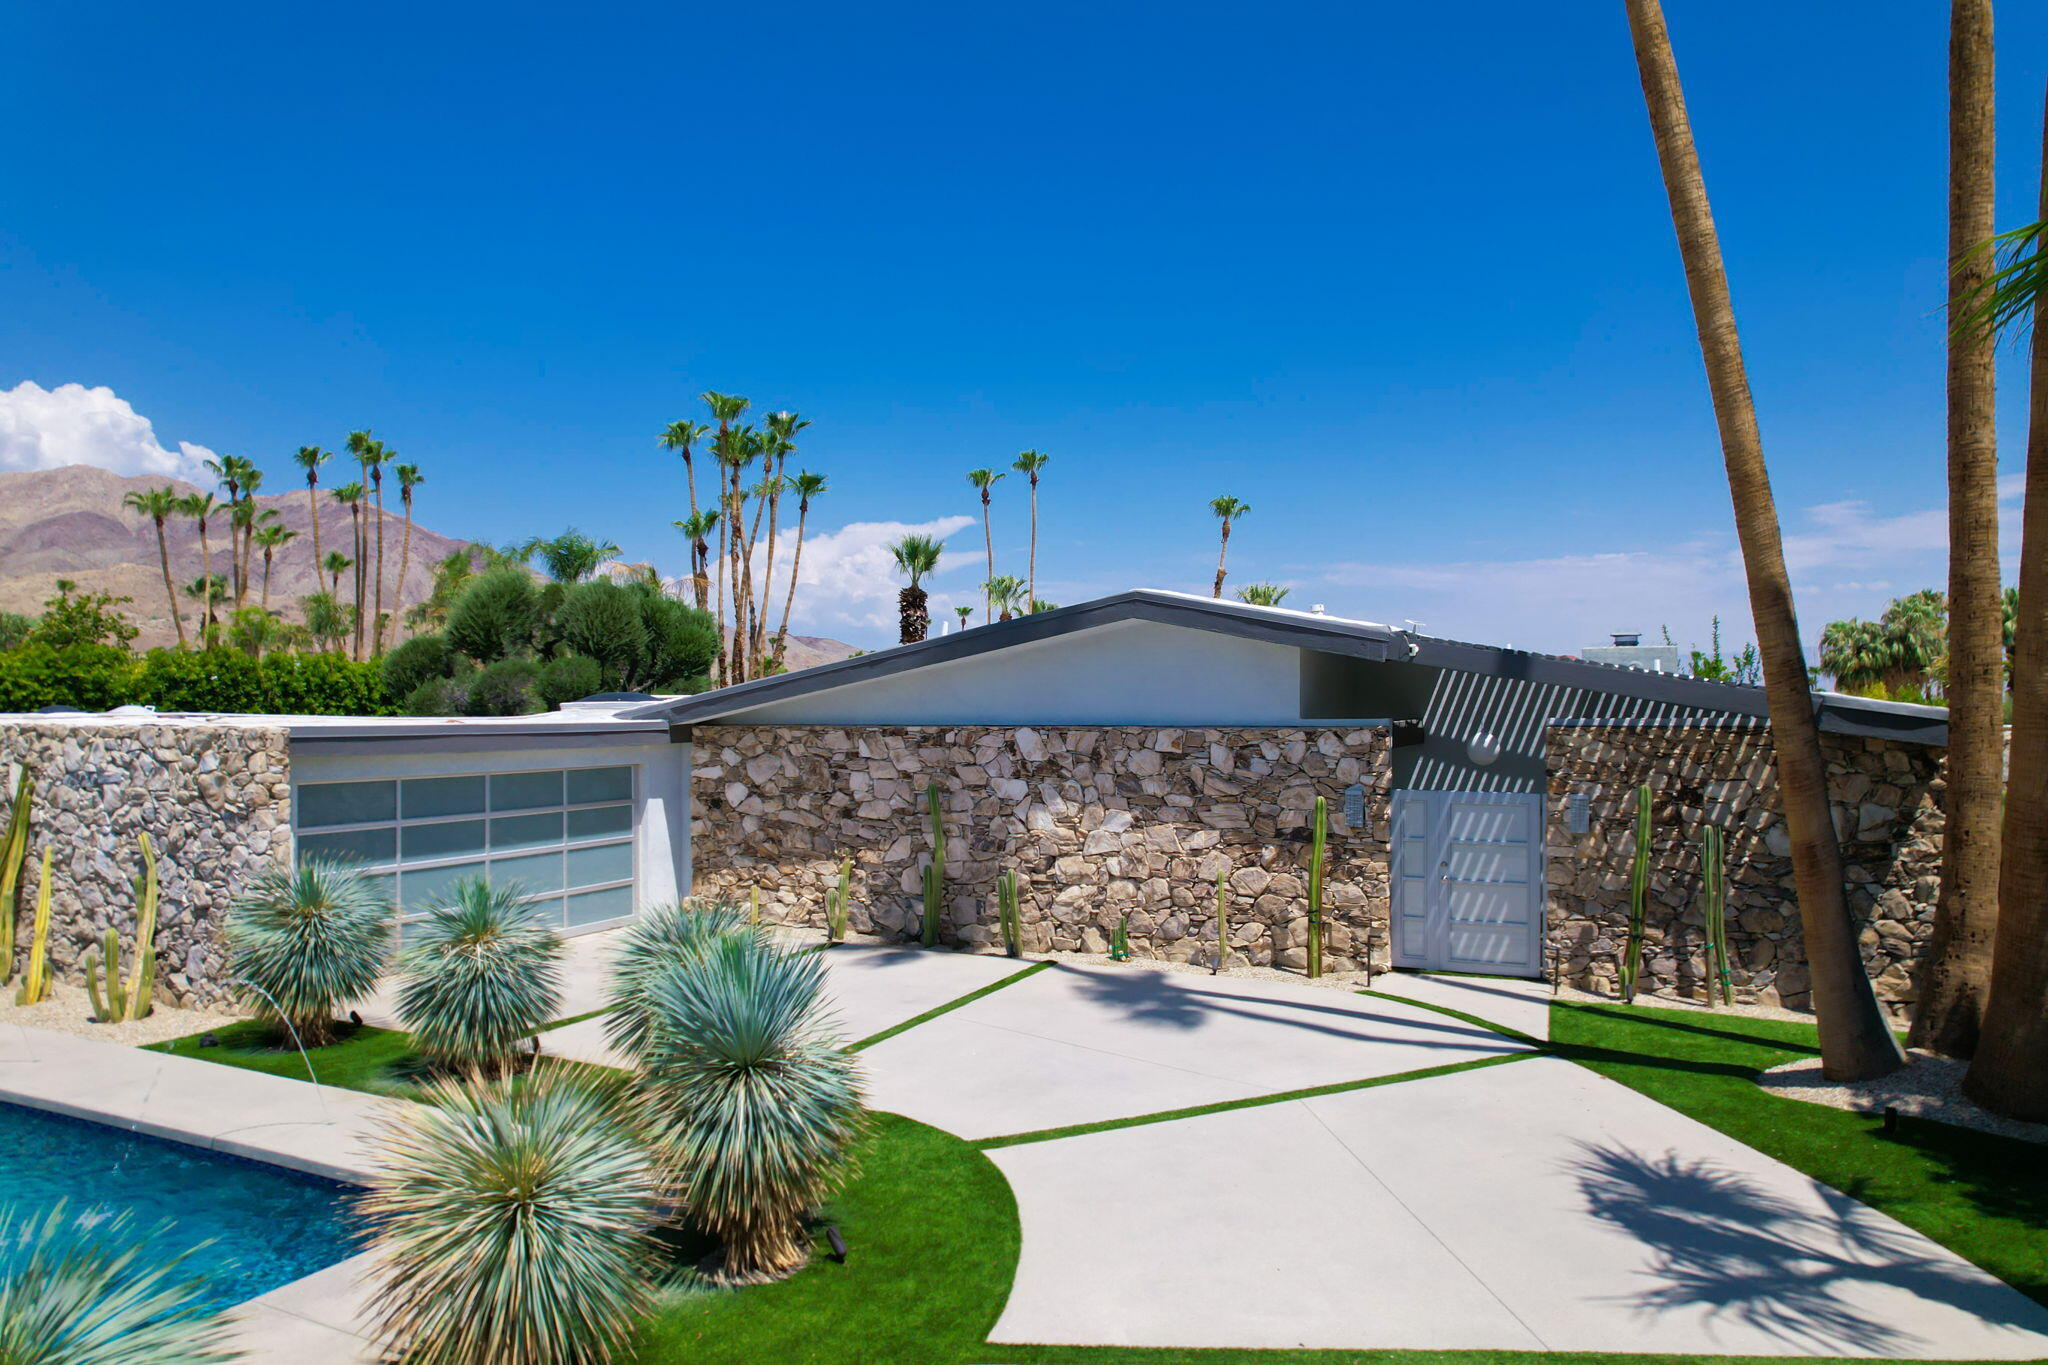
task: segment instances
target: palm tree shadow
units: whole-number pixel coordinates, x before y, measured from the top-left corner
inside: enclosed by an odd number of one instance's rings
[[[1652,1158],[1613,1145],[1579,1144],[1584,1155],[1568,1164],[1593,1216],[1625,1232],[1651,1252],[1650,1287],[1620,1298],[1647,1316],[1696,1311],[1756,1329],[1802,1352],[1912,1355],[1933,1344],[1897,1323],[1898,1293],[1947,1305],[1984,1321],[2015,1330],[2038,1327],[2038,1314],[2018,1294],[1961,1262],[1930,1258],[1928,1243],[1844,1195],[1821,1188],[1822,1211],[1802,1207],[1734,1171],[1672,1152]],[[1858,1286],[1878,1291],[1856,1296]]]

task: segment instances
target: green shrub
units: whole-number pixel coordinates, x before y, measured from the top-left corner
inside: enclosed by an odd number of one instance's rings
[[[571,650],[598,661],[608,681],[623,688],[638,676],[648,643],[640,592],[603,580],[576,585],[568,590],[555,617],[555,628]]]
[[[540,709],[534,694],[534,687],[540,676],[540,665],[528,657],[508,657],[494,661],[461,683],[460,714],[471,716],[505,716],[527,714]]]
[[[534,690],[537,698],[550,709],[586,697],[603,690],[602,667],[594,660],[585,656],[572,654],[553,659],[542,668]]]
[[[45,602],[45,612],[30,632],[28,640],[61,649],[81,645],[108,645],[124,650],[139,632],[116,607],[133,602],[132,598],[101,592],[73,594],[73,585],[60,579],[58,595]]]
[[[536,907],[520,903],[523,892],[512,884],[488,885],[481,877],[457,881],[445,902],[430,909],[401,957],[397,1013],[422,1054],[433,1063],[454,1069],[496,1071],[510,1060],[520,1040],[551,1020],[560,1003],[562,939]]]
[[[648,994],[650,985],[670,963],[700,954],[707,946],[729,936],[761,937],[765,931],[749,923],[748,911],[735,904],[693,899],[653,909],[634,919],[618,932],[618,945],[605,986],[608,1011],[604,1018],[604,1032],[611,1046],[637,1060],[646,1053],[654,1017]]]
[[[134,696],[135,663],[121,648],[106,645],[78,644],[60,647],[34,642],[0,655],[0,711],[31,711],[58,704],[92,712],[130,703]]]
[[[217,648],[192,651],[153,650],[142,659],[134,692],[136,702],[164,711],[252,713],[268,712],[259,662],[238,649]]]
[[[762,936],[729,935],[661,967],[648,983],[647,998],[654,1021],[643,1065],[643,1083],[664,1143],[663,1157],[683,1207],[696,1224],[722,1241],[720,1278],[738,1282],[782,1276],[800,1267],[809,1254],[802,1219],[843,1183],[861,1124],[862,1102],[858,1065],[829,1030],[822,954],[780,946]]]
[[[452,607],[445,633],[446,643],[458,652],[485,663],[529,649],[537,622],[534,588],[530,575],[521,568],[506,567],[489,571],[473,579]]]
[[[659,1262],[652,1232],[659,1211],[656,1169],[632,1120],[630,1100],[620,1084],[588,1081],[562,1070],[547,1070],[507,1087],[441,1082],[384,1121],[377,1179],[360,1205],[381,1253],[370,1308],[392,1355],[415,1365],[597,1365],[623,1357],[630,1334],[649,1306],[651,1277]]]
[[[410,716],[454,716],[462,713],[461,708],[466,698],[466,689],[455,680],[443,678],[425,682],[404,697],[399,705],[399,713]]]
[[[0,1209],[0,1360],[27,1365],[210,1365],[244,1358],[229,1342],[229,1321],[211,1304],[212,1284],[194,1261],[197,1251],[166,1255],[131,1215],[74,1214],[61,1203],[47,1210]]]
[[[370,993],[384,964],[395,914],[391,900],[379,883],[352,867],[311,858],[295,869],[274,868],[257,876],[247,895],[229,908],[223,929],[232,989],[258,1016],[287,1023],[307,1047],[325,1041],[341,1005]]]
[[[439,634],[421,634],[404,641],[387,653],[382,664],[384,686],[393,697],[405,697],[427,682],[452,675],[451,650]]]
[[[665,692],[704,690],[687,684],[707,671],[717,654],[719,642],[718,628],[711,614],[664,596],[648,594],[642,602],[642,612],[647,638],[642,671],[634,681],[638,690]]]
[[[358,662],[333,653],[286,653],[267,654],[261,662],[267,711],[278,714],[355,715],[364,716],[395,714],[390,693],[385,685],[380,665],[375,662]]]
[[[14,612],[0,611],[0,650],[11,650],[26,642],[36,623],[33,618]]]

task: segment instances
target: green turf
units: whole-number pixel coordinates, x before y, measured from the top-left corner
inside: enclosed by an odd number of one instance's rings
[[[2048,1304],[2048,1153],[2041,1146],[1939,1123],[1902,1118],[1897,1133],[1884,1134],[1882,1116],[1845,1111],[1772,1095],[1753,1083],[1758,1071],[1817,1053],[1815,1029],[1804,1023],[1636,1007],[1553,1003],[1549,1050],[1649,1096],[1896,1218],[1995,1275],[2038,1302]]]
[[[642,1332],[634,1359],[647,1364],[688,1361],[692,1365],[843,1365],[847,1362],[946,1365],[1005,1357],[982,1345],[1006,1301],[1019,1249],[1019,1226],[1008,1183],[989,1160],[958,1137],[898,1116],[879,1113],[859,1177],[825,1210],[824,1218],[839,1225],[850,1250],[844,1265],[822,1256],[789,1281],[739,1290],[702,1292],[666,1306]]]
[[[281,1047],[270,1025],[247,1019],[194,1035],[151,1045],[152,1050],[305,1081],[308,1060],[319,1083],[339,1088],[401,1098],[419,1099],[421,1083],[432,1078],[424,1062],[413,1049],[408,1033],[365,1025],[339,1024],[334,1042],[309,1049],[305,1058],[287,1041]],[[543,1057],[543,1065],[595,1071],[603,1069],[566,1059]],[[208,1036],[218,1041],[210,1047],[203,1042]]]

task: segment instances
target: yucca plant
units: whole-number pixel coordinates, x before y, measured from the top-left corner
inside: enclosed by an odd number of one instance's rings
[[[128,1213],[87,1221],[60,1204],[46,1210],[0,1209],[0,1361],[8,1365],[205,1365],[242,1359],[242,1353],[229,1345],[229,1326],[211,1302],[211,1286],[192,1266],[193,1251],[165,1257]]]
[[[1637,788],[1634,833],[1634,853],[1630,878],[1630,908],[1622,962],[1620,968],[1620,985],[1624,1001],[1632,1003],[1637,991],[1645,929],[1651,857],[1652,791],[1645,783]]]
[[[851,1152],[861,1131],[862,1093],[857,1061],[843,1050],[824,1000],[824,956],[755,938],[725,937],[696,955],[668,963],[648,986],[657,1020],[643,1064],[643,1086],[651,1104],[676,1198],[695,1223],[722,1243],[716,1279],[747,1282],[778,1278],[802,1266],[809,1255],[803,1216],[821,1204],[850,1174]]]
[[[258,875],[246,896],[230,906],[223,928],[231,985],[240,1000],[260,1017],[288,1027],[308,1047],[327,1041],[340,1006],[371,992],[385,963],[394,919],[390,897],[355,867],[311,858],[294,869],[274,868]]]
[[[387,1350],[410,1365],[601,1365],[619,1356],[649,1303],[658,1249],[651,1233],[660,1209],[657,1169],[622,1077],[616,1085],[546,1069],[511,1085],[445,1079],[427,1087],[421,1104],[391,1110],[373,1141],[380,1160],[378,1177],[359,1204],[381,1253],[370,1307]]]
[[[648,996],[649,983],[669,964],[696,955],[711,944],[728,937],[760,937],[762,931],[749,922],[746,912],[731,903],[693,899],[652,909],[617,931],[618,945],[605,988],[607,1007],[603,1027],[611,1046],[637,1060],[643,1056],[654,1023]]]
[[[523,902],[524,890],[514,883],[490,884],[480,877],[456,881],[444,902],[430,908],[401,956],[397,1012],[420,1054],[436,1067],[495,1073],[510,1061],[520,1041],[548,1022],[560,1007],[563,940],[538,907]]]

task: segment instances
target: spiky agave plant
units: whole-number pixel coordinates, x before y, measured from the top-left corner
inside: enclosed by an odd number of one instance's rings
[[[644,1055],[654,1020],[648,993],[649,985],[668,964],[700,954],[706,947],[727,937],[761,937],[764,931],[749,922],[747,911],[732,903],[693,898],[657,908],[631,921],[617,933],[618,944],[605,990],[608,1007],[603,1026],[608,1042],[619,1051],[637,1060]]]
[[[46,1210],[0,1209],[0,1360],[12,1365],[204,1365],[241,1359],[243,1354],[229,1345],[229,1326],[211,1301],[211,1286],[190,1264],[192,1252],[163,1257],[128,1213],[89,1223],[60,1204]]]
[[[658,1018],[641,1072],[677,1199],[695,1223],[722,1243],[716,1277],[734,1283],[774,1279],[798,1269],[809,1256],[803,1215],[823,1202],[849,1175],[851,1151],[861,1131],[862,1093],[858,1063],[842,1049],[824,998],[824,956],[754,938],[726,937],[695,956],[668,963],[650,985],[649,997]]]
[[[562,938],[537,907],[523,902],[524,890],[514,883],[488,884],[482,877],[456,881],[444,902],[430,908],[401,957],[397,1012],[420,1054],[438,1067],[486,1072],[499,1071],[512,1057],[520,1040],[549,1022],[561,1003]]]
[[[327,1040],[339,1007],[372,991],[385,962],[395,913],[388,894],[355,867],[311,858],[294,869],[275,868],[258,875],[246,896],[229,907],[223,930],[232,985],[242,1002],[263,1018],[288,1025],[308,1047]]]
[[[359,1203],[381,1253],[371,1305],[386,1347],[411,1365],[464,1365],[485,1360],[510,1365],[602,1365],[618,1356],[648,1304],[657,1251],[651,1233],[659,1211],[657,1169],[621,1077],[616,1085],[550,1069],[507,1085],[441,1080],[426,1089],[425,1103],[390,1111],[373,1141],[381,1159],[378,1178]]]

